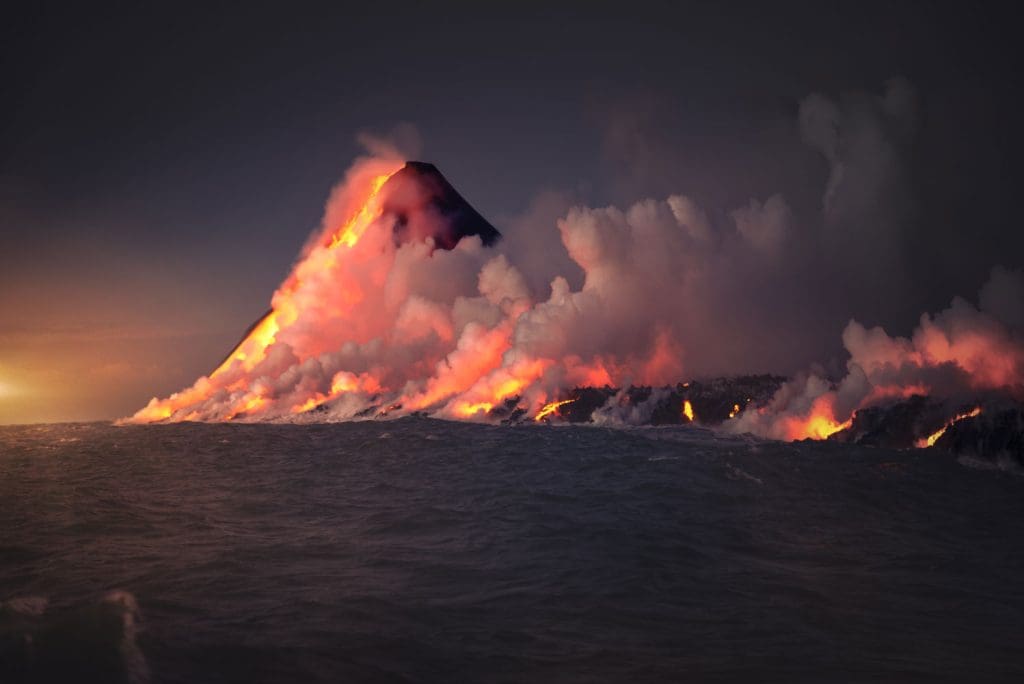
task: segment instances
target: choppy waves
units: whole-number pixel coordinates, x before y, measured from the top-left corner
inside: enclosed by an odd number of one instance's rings
[[[948,455],[821,444],[786,444],[717,436],[697,428],[639,429],[477,425],[415,419],[326,425],[180,425],[118,428],[99,424],[0,428],[0,681],[533,681],[800,680],[804,681],[1018,679],[1024,675],[1018,639],[1024,628],[1024,478],[965,467]]]

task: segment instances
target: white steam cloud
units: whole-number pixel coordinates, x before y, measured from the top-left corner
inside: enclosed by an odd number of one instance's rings
[[[395,241],[387,201],[416,202],[416,188],[381,184],[402,166],[403,151],[419,148],[414,130],[398,131],[399,145],[369,136],[363,140],[372,156],[358,160],[329,198],[321,227],[303,249],[294,270],[274,296],[272,315],[217,373],[166,399],[154,399],[133,420],[271,419],[297,415],[323,420],[352,418],[369,411],[425,411],[448,417],[486,419],[489,410],[514,397],[531,413],[578,385],[664,385],[701,375],[791,370],[818,357],[821,338],[837,334],[836,319],[875,306],[885,315],[899,309],[898,298],[883,295],[908,288],[900,226],[912,214],[904,156],[914,134],[917,107],[913,90],[903,80],[892,80],[881,95],[854,95],[835,100],[813,94],[800,104],[798,122],[801,140],[827,164],[818,216],[800,216],[779,192],[726,210],[706,209],[684,194],[638,201],[627,208],[572,206],[560,194],[541,195],[524,215],[504,226],[505,239],[486,248],[479,237],[464,237],[452,250],[438,249],[434,237],[445,219],[426,209],[402,225],[414,239]],[[836,423],[870,403],[919,391],[945,394],[1020,384],[1024,358],[1020,329],[1024,318],[1024,279],[1019,272],[997,267],[980,293],[980,309],[959,298],[935,317],[924,315],[910,338],[894,337],[851,320],[841,336],[848,358],[843,379],[834,384],[822,370],[800,373],[762,411],[745,411],[729,428],[771,437],[793,438],[796,426],[823,412]],[[603,420],[625,420],[654,406],[630,407],[617,403],[596,414]]]

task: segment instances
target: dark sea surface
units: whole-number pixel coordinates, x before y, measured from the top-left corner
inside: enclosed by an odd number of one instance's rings
[[[689,428],[619,430],[590,427],[500,427],[412,419],[325,425],[197,425],[118,427],[103,424],[0,427],[0,681],[305,682],[1024,681],[1024,477],[967,466],[936,451],[895,452],[828,444],[782,444],[720,438]]]

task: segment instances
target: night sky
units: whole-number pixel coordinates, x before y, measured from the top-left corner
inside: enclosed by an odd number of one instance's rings
[[[843,223],[860,270],[820,289],[820,300],[793,302],[818,322],[806,345],[818,354],[751,358],[747,367],[779,372],[840,355],[839,334],[849,317],[907,335],[923,311],[939,310],[956,294],[972,298],[994,265],[1024,266],[1024,233],[1018,224],[1023,151],[1019,25],[1008,10],[928,3],[757,5],[755,9],[674,3],[578,4],[546,9],[530,3],[422,4],[410,8],[391,1],[357,8],[245,4],[227,6],[40,4],[4,11],[0,43],[0,422],[109,419],[129,414],[154,395],[166,395],[209,371],[260,313],[319,218],[328,193],[360,151],[359,133],[393,137],[439,167],[457,189],[507,235],[525,220],[554,220],[574,203],[595,207],[685,193],[718,222],[753,199],[782,193],[798,222],[819,215],[830,171],[828,161],[801,137],[800,104],[816,93],[848,107],[854,122],[864,97],[880,96],[894,77],[912,94],[906,132],[895,132],[885,204]]]

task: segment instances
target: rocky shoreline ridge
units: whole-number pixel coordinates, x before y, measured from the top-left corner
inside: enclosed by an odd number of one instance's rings
[[[856,411],[850,421],[826,439],[831,442],[892,449],[933,448],[978,461],[1024,468],[1024,404],[1009,391],[943,400],[917,395],[881,403]],[[784,376],[765,374],[718,378],[680,383],[674,386],[578,387],[569,390],[541,416],[521,404],[519,397],[512,397],[487,412],[486,419],[508,425],[532,422],[587,424],[624,424],[646,426],[692,425],[727,431],[729,422],[747,411],[763,410],[787,380]],[[365,410],[361,417],[385,417],[400,406],[378,407]]]

